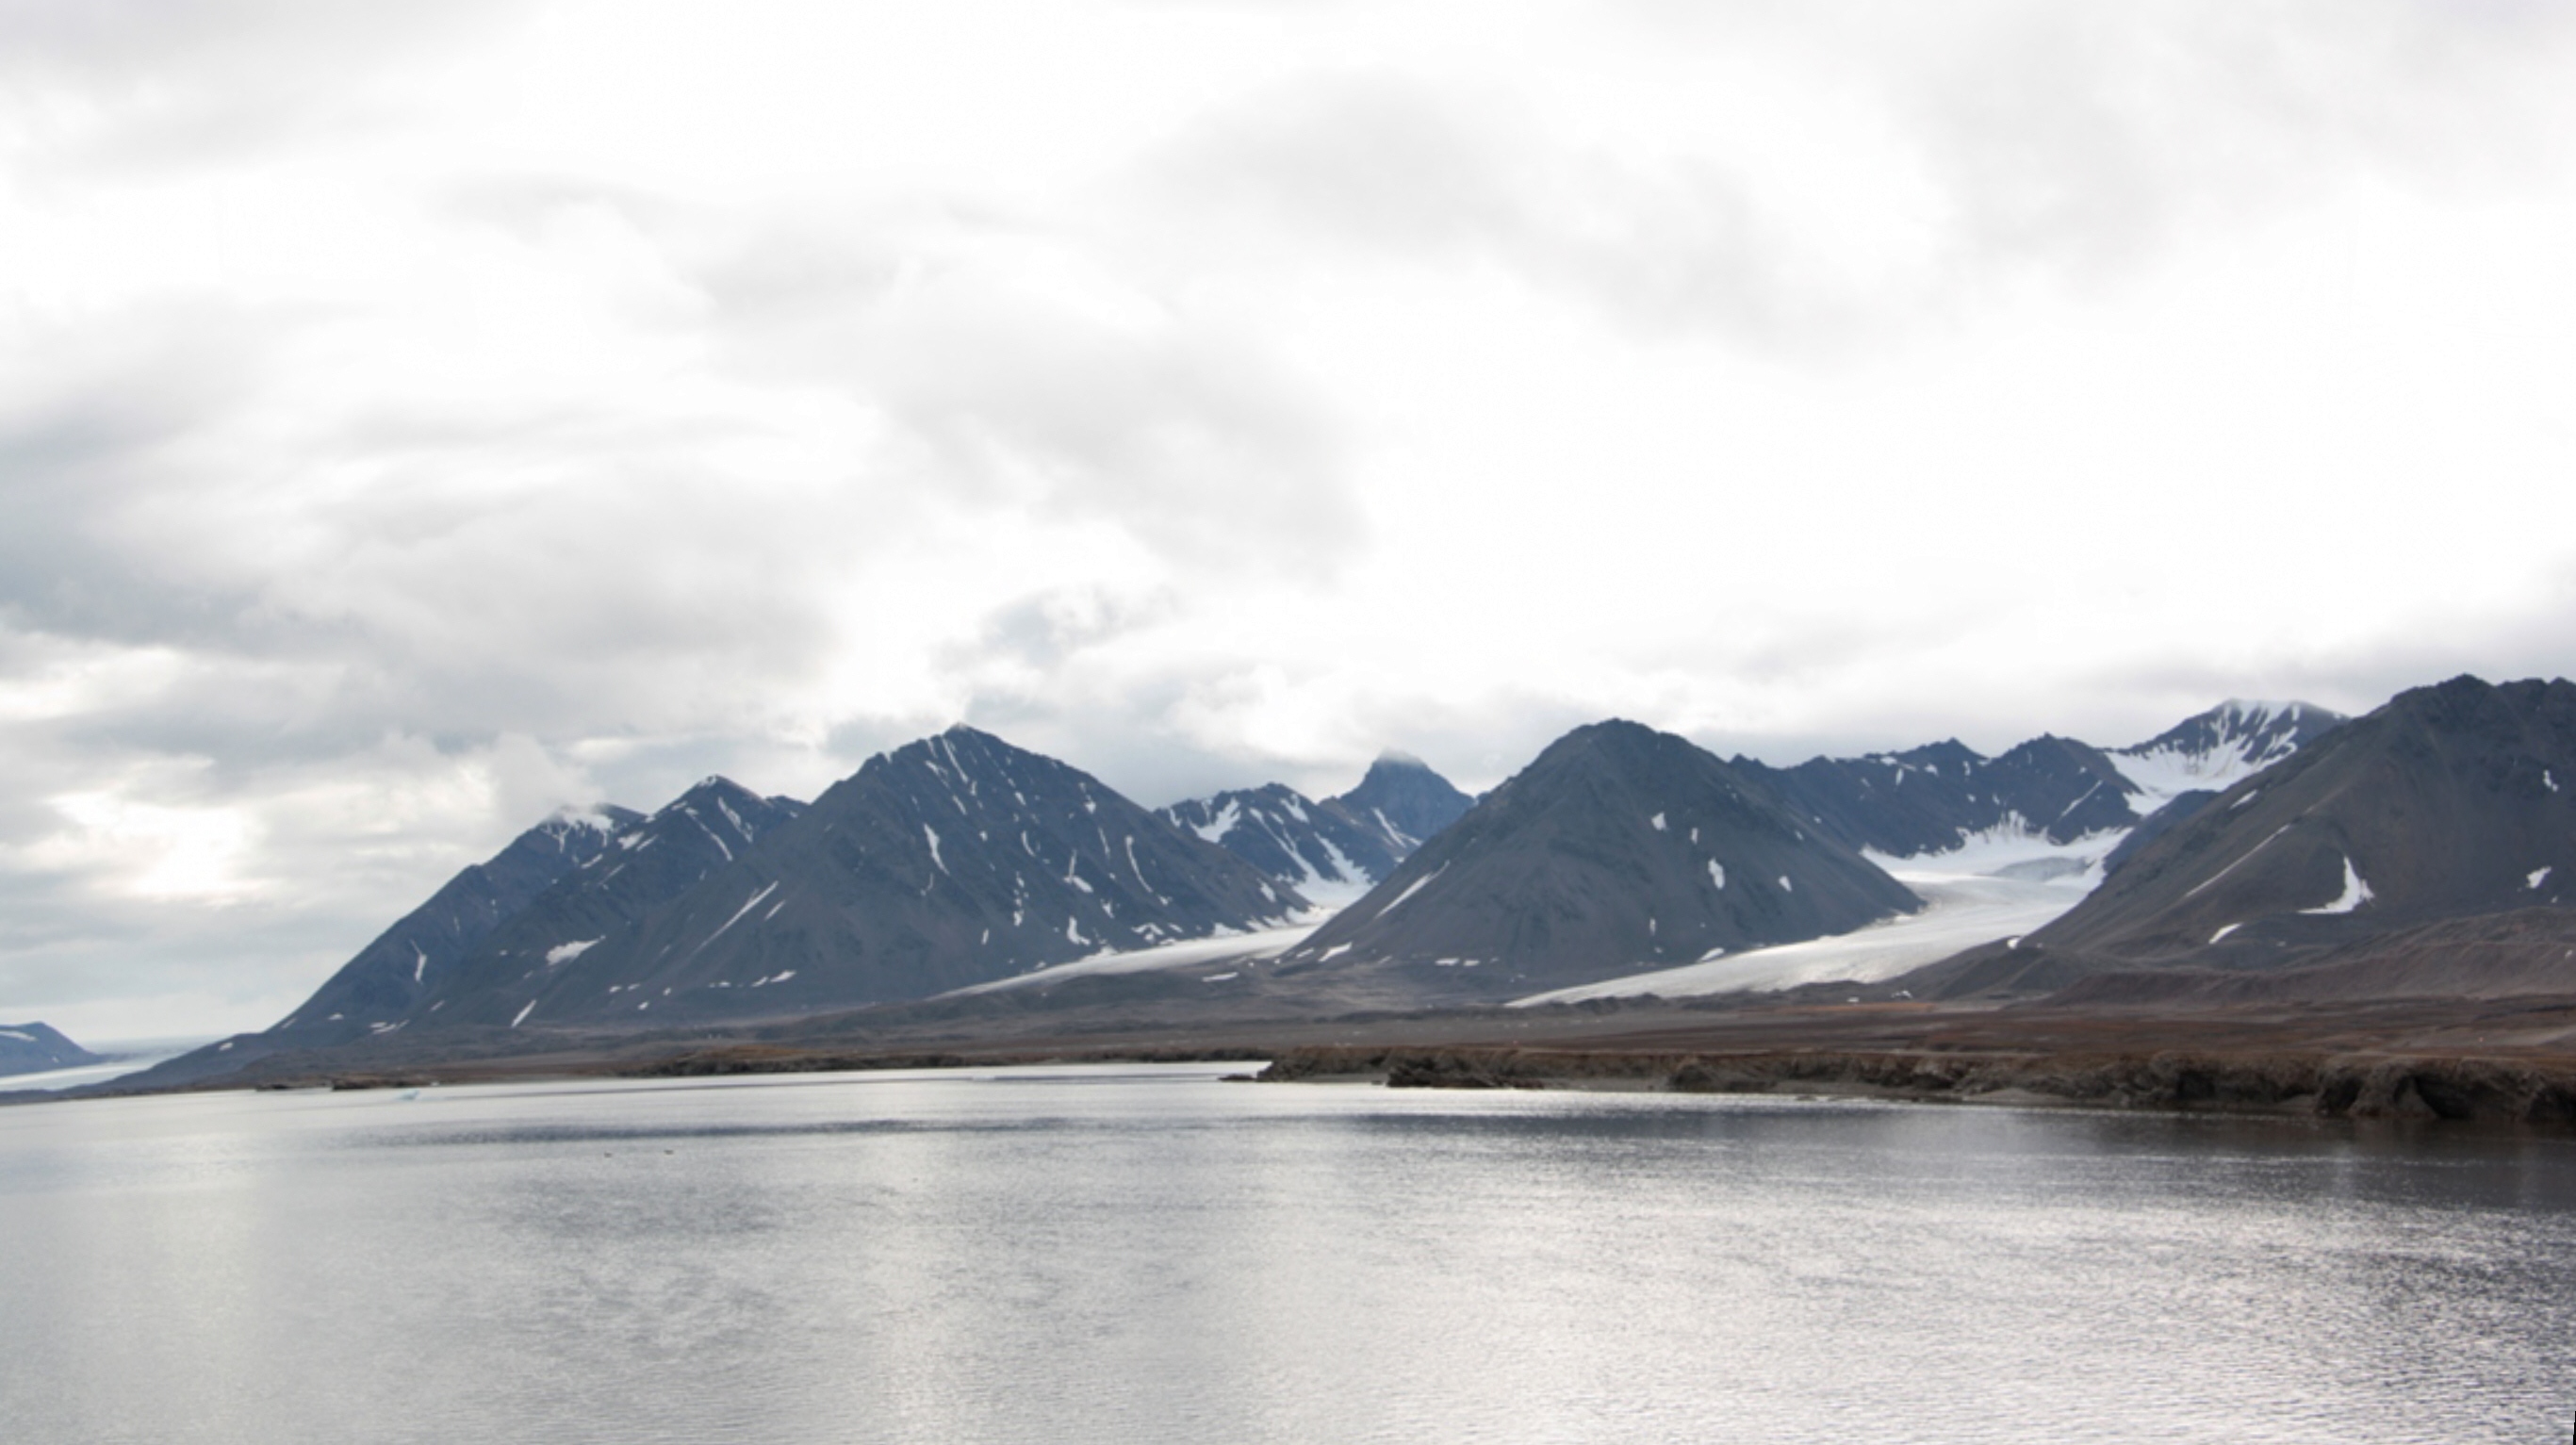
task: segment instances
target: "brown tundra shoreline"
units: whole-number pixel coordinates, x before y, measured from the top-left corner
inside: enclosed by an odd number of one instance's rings
[[[2232,1057],[2169,1051],[2146,1056],[1813,1051],[1680,1054],[1532,1048],[1410,1048],[1400,1047],[1301,1047],[1282,1051],[1257,1078],[1266,1082],[1381,1077],[1389,1087],[1461,1088],[1640,1087],[1672,1092],[1831,1095],[1941,1102],[2576,1125],[2576,1068],[2481,1058],[2300,1055]]]

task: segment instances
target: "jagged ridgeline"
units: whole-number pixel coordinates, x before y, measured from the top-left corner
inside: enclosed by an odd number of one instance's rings
[[[1100,952],[1277,926],[1309,906],[1300,895],[1069,766],[964,726],[874,758],[809,806],[711,778],[649,817],[614,808],[557,816],[456,878],[357,955],[282,1023],[175,1060],[133,1081],[148,1087],[213,1076],[266,1056],[397,1034],[772,1016],[918,997]]]
[[[1327,970],[1395,970],[1465,992],[1523,993],[1701,959],[1716,952],[1811,939],[1911,911],[1920,903],[1902,884],[1802,818],[1762,782],[1677,736],[1616,720],[1575,729],[1410,857],[1395,873],[1282,959],[1281,975]]]
[[[876,757],[817,799],[808,811],[634,927],[582,942],[581,952],[532,965],[454,1005],[467,1019],[503,1025],[775,1014],[920,997],[1094,954],[1280,925],[1307,906],[1305,899],[1224,850],[1182,831],[1082,771],[963,726]]]
[[[1978,836],[2025,835],[2060,844],[2120,833],[2158,815],[2185,816],[2218,790],[2288,757],[2342,723],[2340,714],[2306,704],[2232,701],[2190,718],[2147,742],[2106,750],[2072,739],[2043,734],[1990,759],[1954,739],[1904,751],[1845,758],[1819,757],[1785,769],[1738,756],[1732,765],[1763,780],[1796,811],[1839,843],[1893,857],[1912,857],[1953,849]]]

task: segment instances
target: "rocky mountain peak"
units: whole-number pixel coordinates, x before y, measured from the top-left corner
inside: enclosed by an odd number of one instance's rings
[[[2191,717],[2145,742],[2109,751],[2109,757],[2131,784],[2158,804],[2186,791],[2217,791],[2288,758],[2346,721],[2343,715],[2307,703],[2233,699]]]
[[[1393,874],[1284,958],[1286,969],[1366,969],[1450,983],[1465,991],[1533,990],[1701,958],[1711,951],[1819,937],[1915,908],[1917,900],[1895,880],[1795,817],[1766,787],[1682,738],[1618,719],[1575,728],[1400,866]]]
[[[1324,800],[1323,806],[1375,835],[1391,857],[1401,860],[1465,814],[1474,801],[1416,756],[1389,749],[1374,761],[1359,784],[1344,794]]]

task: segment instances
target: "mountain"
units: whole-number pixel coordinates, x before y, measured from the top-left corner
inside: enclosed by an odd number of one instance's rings
[[[480,999],[571,961],[611,937],[641,924],[656,909],[677,899],[804,812],[805,805],[790,798],[760,796],[726,778],[710,776],[655,813],[621,829],[608,846],[548,888],[493,931],[469,958],[445,974],[446,981],[394,1023],[436,1023],[454,999]]]
[[[2383,707],[2316,737],[2284,761],[2232,783],[2194,814],[2147,843],[2075,908],[2002,954],[1992,948],[1936,966],[1944,988],[2001,986],[2045,959],[2044,981],[2119,968],[2275,969],[2314,962],[2337,949],[2438,922],[2561,905],[2576,878],[2576,683],[2528,681],[2496,685],[2462,677],[2401,694]]]
[[[1273,879],[1288,883],[1310,899],[1322,900],[1337,891],[1354,895],[1392,872],[1398,859],[1384,830],[1359,824],[1341,809],[1329,809],[1278,783],[1255,789],[1230,791],[1172,805],[1158,811],[1166,821],[1227,849]]]
[[[1187,801],[1160,810],[1165,819],[1237,854],[1272,878],[1289,884],[1317,901],[1350,897],[1388,876],[1399,862],[1467,811],[1473,801],[1417,757],[1390,751],[1375,760],[1358,787],[1319,803],[1279,783]]]
[[[1460,992],[1527,992],[1696,960],[1713,953],[1843,932],[1920,906],[1907,889],[1796,814],[1762,782],[1676,736],[1617,720],[1576,728],[1412,855],[1386,880],[1282,958],[1278,976],[1329,968],[1390,970],[1428,985]]]
[[[2137,791],[2105,753],[2081,742],[2042,735],[1990,760],[1954,740],[1905,751],[1847,759],[1816,758],[1788,769],[1773,769],[1740,757],[1733,765],[1760,777],[1813,826],[1845,847],[1905,858],[1955,848],[1976,836],[1999,832],[2027,833],[2061,843],[2134,824],[2139,817],[2131,802]]]
[[[290,1035],[297,1046],[320,1046],[392,1026],[433,993],[497,930],[557,882],[602,857],[619,834],[642,819],[638,813],[619,807],[563,811],[524,833],[489,861],[468,867],[355,955],[268,1034]]]
[[[2170,798],[2189,791],[2218,792],[2297,753],[2349,719],[2306,703],[2229,700],[2145,742],[2110,751],[2111,761],[2138,791],[2150,797]]]
[[[1377,835],[1393,859],[1401,861],[1467,813],[1475,802],[1417,757],[1390,750],[1376,760],[1355,788],[1323,802],[1322,807]]]
[[[776,1015],[918,997],[1103,952],[1281,925],[1308,903],[1225,850],[1182,831],[1079,770],[963,726],[872,759],[787,823],[634,926],[586,940],[543,966],[520,954],[515,978],[481,979],[444,997],[440,1022],[504,1026],[621,1023]]]
[[[0,1025],[0,1077],[33,1073],[105,1062],[105,1057],[82,1048],[45,1023]]]
[[[2107,749],[2045,734],[1989,759],[1953,739],[1905,751],[1842,759],[1821,757],[1781,770],[1739,756],[1732,764],[1763,779],[1813,825],[1846,846],[1900,859],[1944,852],[1981,837],[2023,836],[2063,845],[2131,830],[2182,798],[2226,786],[2298,752],[2342,722],[2340,715],[2305,704],[2230,701],[2131,748]]]

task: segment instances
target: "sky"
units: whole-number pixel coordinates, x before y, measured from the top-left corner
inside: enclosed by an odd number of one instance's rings
[[[709,773],[808,798],[879,751],[962,720],[1088,769],[1147,805],[1276,779],[1324,795],[1395,747],[1481,789],[1573,725],[1617,714],[1776,762],[1958,738],[1991,753],[2044,730],[2123,745],[2231,695],[2366,710],[2412,684],[2576,673],[2576,8],[2530,0],[1602,0],[1044,0],[732,1],[0,0],[0,1018],[118,1039],[264,1027],[437,884],[560,806],[607,800],[649,810]]]

